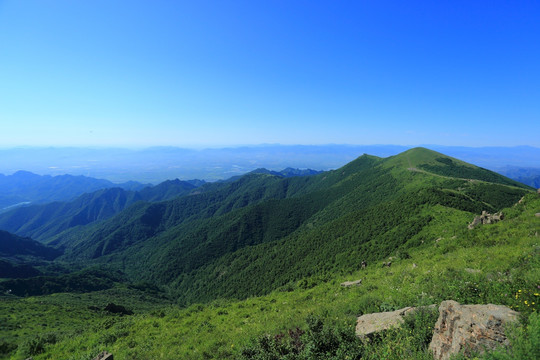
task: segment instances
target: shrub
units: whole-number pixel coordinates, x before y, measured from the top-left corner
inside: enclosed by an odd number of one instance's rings
[[[3,340],[0,340],[0,355],[8,354],[17,349],[17,345]]]
[[[410,336],[409,343],[412,348],[417,351],[424,351],[428,348],[433,336],[433,328],[438,318],[439,314],[437,307],[430,308],[426,307],[421,307],[415,312],[404,317],[404,322],[402,329]]]
[[[483,359],[490,360],[533,360],[540,359],[540,314],[534,312],[529,316],[527,325],[509,330],[510,347],[500,349],[484,354]]]
[[[24,342],[19,348],[21,353],[25,357],[33,356],[40,354],[45,351],[46,345],[51,344],[55,344],[58,340],[58,336],[54,333],[46,333],[44,334],[38,335]]]
[[[321,318],[314,316],[307,317],[307,331],[304,331],[299,328],[292,329],[285,333],[280,333],[273,336],[266,334],[258,338],[252,345],[247,347],[242,350],[241,355],[241,359],[260,360],[278,360],[285,359],[289,360],[312,359],[326,359],[330,360],[335,359],[361,359],[362,344],[360,340],[356,337],[352,326],[334,326],[323,322]]]

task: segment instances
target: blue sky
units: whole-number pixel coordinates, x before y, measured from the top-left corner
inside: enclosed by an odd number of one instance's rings
[[[140,147],[158,145],[194,147],[271,143],[294,144],[371,144],[495,146],[540,145],[540,1],[133,1],[0,1],[0,145],[109,146]]]

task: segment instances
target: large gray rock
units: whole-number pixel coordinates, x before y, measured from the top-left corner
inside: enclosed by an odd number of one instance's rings
[[[356,328],[356,335],[361,338],[368,337],[375,333],[394,328],[396,328],[402,325],[404,321],[404,317],[409,314],[413,313],[419,309],[424,308],[435,308],[436,305],[431,305],[426,307],[408,307],[394,311],[368,314],[358,317]]]
[[[468,226],[469,229],[472,229],[481,224],[492,224],[504,219],[504,215],[502,212],[493,214],[490,214],[483,210],[481,216],[476,216],[473,220]]]
[[[434,329],[433,337],[429,347],[433,354],[435,360],[447,360],[454,354],[461,352],[468,356],[475,352],[482,352],[503,345],[509,345],[508,340],[505,334],[505,325],[517,321],[519,313],[505,306],[492,304],[484,305],[461,305],[454,300],[442,301],[439,307],[439,317]]]

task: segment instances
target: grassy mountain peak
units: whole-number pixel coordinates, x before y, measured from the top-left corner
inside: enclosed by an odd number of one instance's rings
[[[429,164],[433,164],[437,162],[436,159],[441,158],[450,159],[457,162],[461,164],[466,164],[466,163],[451,157],[430,149],[422,147],[415,147],[393,156],[386,158],[387,166],[405,166],[408,168],[413,168],[417,167],[421,165]]]
[[[506,185],[527,189],[533,189],[525,185],[510,179],[491,171],[429,149],[421,147],[417,147],[403,152],[397,155],[386,158],[384,161],[385,166],[389,168],[400,169],[406,169],[410,171],[427,173],[441,177],[481,181]]]

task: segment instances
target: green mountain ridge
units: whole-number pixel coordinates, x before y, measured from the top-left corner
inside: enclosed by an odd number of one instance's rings
[[[98,179],[84,176],[62,175],[55,176],[45,175],[39,175],[26,171],[18,171],[10,175],[0,174],[0,211],[20,203],[30,202],[40,204],[56,201],[69,201],[85,193],[88,193],[107,188],[119,187],[129,191],[135,191],[143,189],[146,185],[132,181],[116,184],[104,179]]]
[[[87,269],[56,276],[44,276],[0,281],[0,294],[10,289],[27,296],[0,295],[0,352],[0,358],[27,359],[92,359],[105,349],[113,353],[116,359],[346,359],[431,359],[427,347],[435,320],[432,316],[409,319],[401,328],[384,333],[371,342],[362,342],[354,336],[354,320],[361,314],[432,304],[449,299],[468,304],[503,304],[521,312],[522,326],[512,333],[511,346],[499,351],[499,359],[532,359],[539,327],[538,308],[539,249],[538,245],[540,198],[532,189],[495,174],[426,149],[414,149],[387,159],[363,155],[340,169],[311,176],[285,178],[272,174],[249,174],[233,182],[208,184],[185,195],[166,201],[149,203],[138,201],[106,220],[68,229],[44,240],[65,252],[53,263],[68,269],[70,264]],[[504,220],[468,229],[467,225],[482,211],[505,213]],[[102,310],[110,303],[120,304],[135,312],[132,316],[119,316]],[[362,279],[360,287],[346,288],[339,285],[344,280]]]
[[[243,298],[263,294],[306,277],[354,269],[360,260],[376,261],[399,251],[405,251],[433,239],[424,239],[423,235],[438,218],[432,214],[435,207],[443,206],[468,219],[484,210],[493,212],[516,202],[531,189],[497,174],[423,148],[416,148],[386,159],[364,155],[339,169],[312,176],[284,178],[270,174],[249,174],[231,183],[208,184],[202,192],[158,203],[138,203],[105,221],[64,231],[48,239],[47,244],[64,249],[63,261],[102,263],[123,270],[132,281],[148,281],[164,286],[183,303],[206,301],[221,297]]]
[[[140,201],[153,202],[162,201],[190,193],[197,186],[177,179],[164,182],[152,187],[146,187],[139,191],[128,191],[121,188],[112,188],[104,189],[82,195],[70,202],[56,202],[40,205],[32,205],[17,208],[0,215],[0,228],[24,236],[28,236],[40,241],[43,241],[70,228],[82,226],[107,219],[118,213],[133,204]]]

